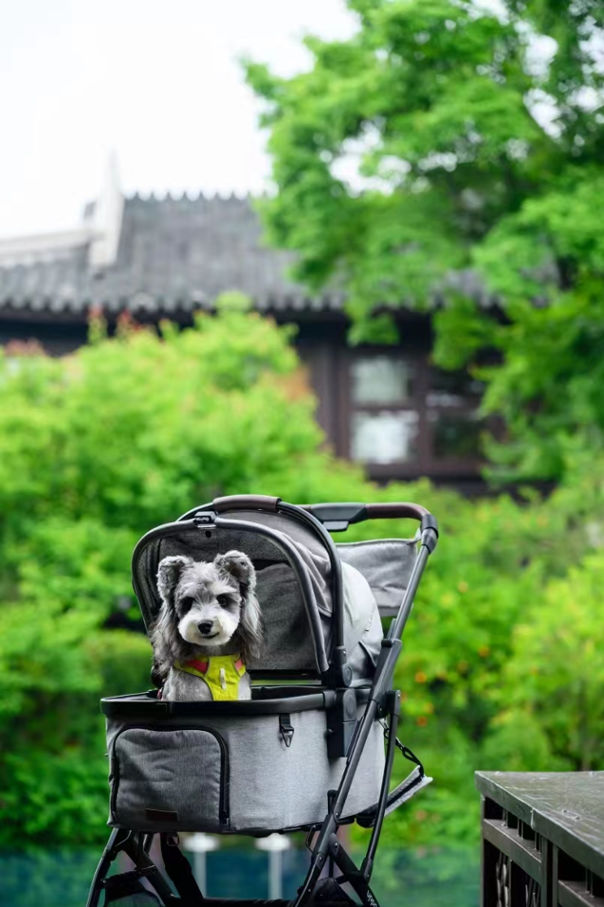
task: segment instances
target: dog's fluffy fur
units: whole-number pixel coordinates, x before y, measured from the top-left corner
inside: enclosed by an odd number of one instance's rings
[[[244,663],[259,653],[262,637],[259,605],[254,592],[256,579],[252,561],[242,552],[233,550],[215,557],[213,562],[196,562],[191,557],[180,555],[164,557],[159,565],[156,584],[163,604],[151,634],[154,656],[152,679],[157,686],[163,686],[162,698],[177,700],[207,700],[212,698],[209,688],[202,679],[174,668],[175,662],[183,663],[191,659],[239,653]],[[246,672],[239,680],[238,699],[248,699],[251,695],[249,676]]]

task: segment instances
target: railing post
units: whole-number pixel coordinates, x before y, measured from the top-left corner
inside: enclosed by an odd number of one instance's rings
[[[476,772],[476,784],[482,796],[482,819],[481,907],[604,907],[604,772],[538,773]]]

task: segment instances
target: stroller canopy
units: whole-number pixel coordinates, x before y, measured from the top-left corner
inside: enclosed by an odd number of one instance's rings
[[[391,540],[335,545],[321,523],[308,513],[303,523],[298,516],[279,509],[235,509],[215,502],[183,515],[179,521],[159,527],[142,538],[133,555],[133,581],[147,630],[153,625],[161,607],[156,581],[158,565],[164,556],[182,554],[199,561],[212,561],[216,555],[235,549],[245,552],[254,564],[257,576],[256,592],[262,613],[265,639],[261,656],[248,664],[248,670],[259,675],[320,675],[328,670],[339,635],[346,650],[346,659],[356,682],[364,682],[372,677],[382,638],[380,614],[392,614],[400,603],[406,580],[415,559],[415,542],[411,540]]]

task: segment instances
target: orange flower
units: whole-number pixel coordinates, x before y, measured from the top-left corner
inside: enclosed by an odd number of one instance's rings
[[[428,723],[428,719],[425,715],[420,715],[416,720],[417,725],[420,726],[424,726]]]
[[[427,675],[422,671],[418,671],[415,675],[415,681],[422,684],[426,682],[427,680]]]

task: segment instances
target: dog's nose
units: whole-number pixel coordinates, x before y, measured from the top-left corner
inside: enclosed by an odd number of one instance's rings
[[[214,624],[210,621],[203,621],[198,624],[198,629],[202,635],[208,635],[211,631]]]

